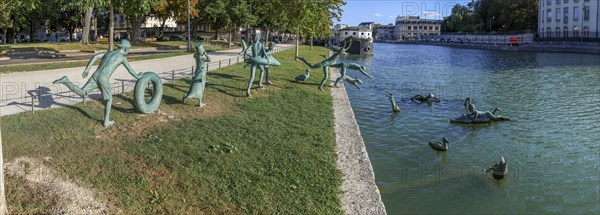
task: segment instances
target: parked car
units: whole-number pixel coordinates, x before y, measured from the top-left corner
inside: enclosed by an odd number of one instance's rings
[[[176,36],[171,36],[169,39],[169,40],[174,41],[187,41],[187,38],[183,36],[179,35],[174,35]]]

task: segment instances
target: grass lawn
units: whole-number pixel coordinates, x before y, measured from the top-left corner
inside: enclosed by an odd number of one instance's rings
[[[88,51],[103,50],[108,50],[108,43],[97,44],[91,43],[93,44],[84,45],[78,42],[67,42],[51,43],[47,42],[39,43],[35,43],[24,43],[14,44],[0,45],[0,56],[13,52],[45,51],[53,51],[76,50]],[[132,44],[134,49],[139,48],[166,47],[179,46],[187,46],[187,41],[161,41],[159,42],[151,42]],[[205,47],[207,51],[214,51],[226,49],[226,44],[223,44],[222,41],[209,41],[205,43]],[[115,42],[116,45],[119,42]]]
[[[322,74],[316,73],[305,83],[293,82],[294,77],[305,72],[305,67],[294,59],[294,48],[275,54],[283,66],[272,68],[271,80],[275,85],[253,90],[253,98],[244,97],[249,70],[240,64],[209,72],[205,100],[206,106],[202,109],[193,108],[197,101],[189,100],[184,104],[179,101],[190,85],[190,78],[165,84],[163,101],[157,113],[147,115],[139,114],[133,110],[132,94],[116,95],[111,116],[116,123],[114,127],[105,130],[101,124],[103,105],[98,101],[90,101],[70,107],[2,117],[2,132],[5,163],[9,163],[20,157],[32,158],[53,169],[62,177],[74,180],[79,186],[96,190],[108,204],[118,208],[110,213],[135,214],[149,213],[172,214],[280,214],[341,214],[340,197],[341,173],[336,169],[335,137],[333,127],[332,99],[329,93],[323,93],[317,90]],[[7,171],[6,188],[9,211],[14,214],[47,213],[60,205],[59,197],[47,194],[48,187],[33,184],[18,176],[11,176]],[[300,53],[310,61],[323,60],[318,54],[328,54],[328,49],[316,47],[314,51],[302,46]]]

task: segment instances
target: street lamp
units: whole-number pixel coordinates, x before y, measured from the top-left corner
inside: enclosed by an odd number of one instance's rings
[[[188,0],[188,6],[187,23],[187,31],[188,35],[187,42],[187,51],[190,52],[191,50],[191,46],[190,42],[191,38],[190,21],[190,10],[191,12],[190,5],[190,0]]]

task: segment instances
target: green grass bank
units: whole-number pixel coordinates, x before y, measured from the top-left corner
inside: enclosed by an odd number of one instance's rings
[[[190,78],[166,83],[162,104],[155,114],[144,115],[134,112],[132,94],[118,95],[113,102],[112,118],[116,123],[114,127],[106,129],[101,126],[103,104],[98,101],[90,101],[69,107],[1,117],[5,163],[10,163],[21,157],[33,158],[54,171],[61,177],[75,181],[79,186],[97,191],[99,197],[112,207],[109,213],[132,214],[152,213],[169,214],[275,214],[341,214],[340,197],[341,174],[336,167],[335,136],[333,126],[332,98],[329,92],[323,94],[317,88],[323,74],[313,73],[307,83],[297,83],[292,80],[306,69],[301,63],[294,61],[294,48],[275,54],[283,66],[272,68],[271,80],[273,85],[253,90],[253,98],[244,97],[249,71],[240,64],[209,72],[204,109],[195,109],[196,101],[189,100],[184,104],[179,101],[189,87]],[[7,172],[6,188],[9,213],[50,213],[60,206],[60,198],[45,192],[48,188]],[[299,52],[310,61],[321,61],[319,54],[328,54],[328,49],[316,47],[313,51],[303,46]],[[26,166],[24,171],[40,167]]]

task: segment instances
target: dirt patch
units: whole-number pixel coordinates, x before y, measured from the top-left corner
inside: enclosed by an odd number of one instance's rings
[[[212,118],[225,115],[231,111],[231,108],[226,105],[223,101],[219,99],[217,95],[207,95],[204,101],[205,107],[198,109],[194,107],[198,104],[196,99],[188,99],[184,105],[190,106],[182,108],[174,106],[171,104],[163,104],[153,113],[149,114],[131,113],[132,114],[136,114],[136,119],[131,123],[124,125],[120,125],[110,128],[99,127],[96,131],[96,138],[100,138],[108,140],[115,138],[147,136],[154,130],[164,124],[170,122],[180,122],[186,120],[201,119]]]
[[[22,178],[33,187],[37,187],[43,190],[48,197],[56,201],[52,206],[51,214],[112,214],[120,212],[116,207],[108,203],[99,193],[94,190],[79,186],[76,182],[59,176],[57,172],[47,167],[41,162],[37,160],[25,157],[19,157],[12,161],[5,164],[5,168],[7,176]]]

